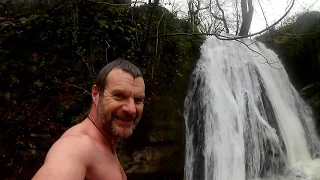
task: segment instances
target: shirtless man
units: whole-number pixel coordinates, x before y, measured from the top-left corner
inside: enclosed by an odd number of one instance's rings
[[[96,84],[92,88],[92,104],[89,116],[85,120],[66,131],[54,144],[50,149],[45,159],[44,165],[40,168],[32,180],[126,180],[126,176],[115,151],[117,142],[120,139],[129,137],[142,116],[145,93],[145,84],[140,70],[134,64],[122,59],[117,59],[104,67],[99,73]]]

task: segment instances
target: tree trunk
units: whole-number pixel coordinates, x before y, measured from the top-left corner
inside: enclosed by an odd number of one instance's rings
[[[241,0],[242,16],[242,23],[239,34],[237,35],[242,36],[248,35],[249,30],[251,25],[253,13],[253,9],[254,9],[252,4],[252,0]]]

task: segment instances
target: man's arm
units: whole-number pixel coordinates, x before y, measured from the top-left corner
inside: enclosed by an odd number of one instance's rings
[[[76,136],[65,137],[60,139],[56,142],[54,144],[50,149],[46,157],[44,164],[38,171],[35,175],[32,180],[58,180],[56,179],[63,180],[84,180],[86,175],[87,168],[89,163],[88,161],[88,157],[90,146],[91,146],[89,141],[86,137]]]

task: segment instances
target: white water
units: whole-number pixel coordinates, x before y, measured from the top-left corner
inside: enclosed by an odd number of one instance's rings
[[[252,49],[264,55],[266,59],[251,50],[246,46],[236,41],[220,41],[212,37],[207,39],[201,48],[201,56],[194,70],[188,94],[185,100],[186,140],[185,180],[247,180],[251,179],[278,180],[320,180],[320,160],[316,159],[319,155],[320,142],[315,132],[312,113],[309,108],[301,98],[290,82],[287,74],[276,54],[260,43],[254,43],[249,40],[242,41]],[[265,63],[267,58],[270,64]]]

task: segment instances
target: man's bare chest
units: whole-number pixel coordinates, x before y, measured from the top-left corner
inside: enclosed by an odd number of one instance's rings
[[[99,159],[98,157],[88,169],[87,174],[87,178],[85,179],[96,180],[127,180],[125,173],[120,163],[117,158],[110,158],[100,157]]]

